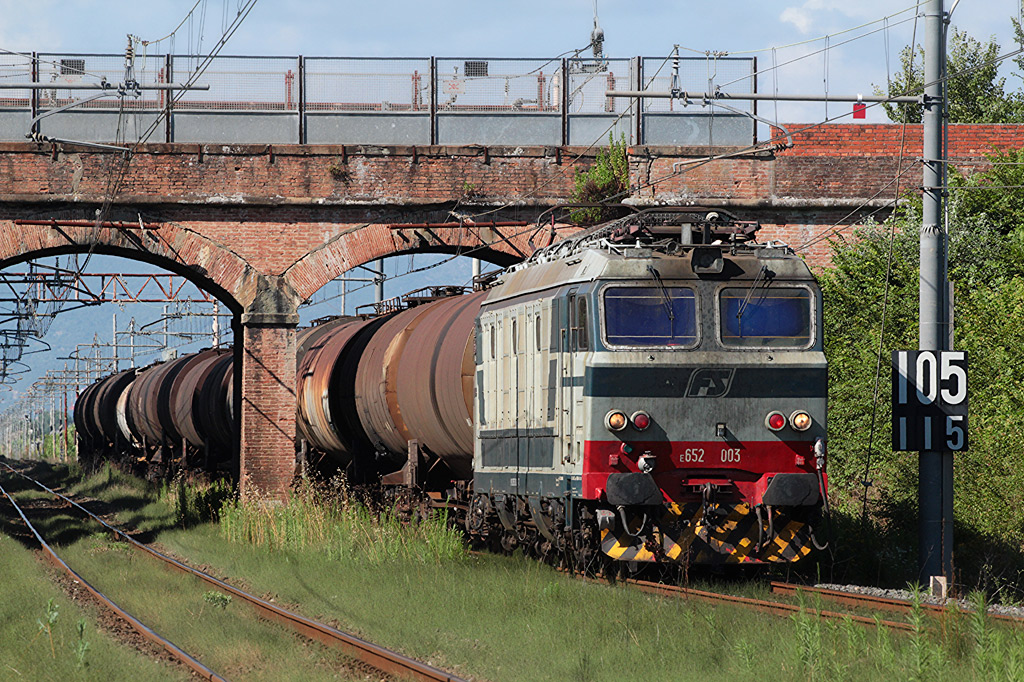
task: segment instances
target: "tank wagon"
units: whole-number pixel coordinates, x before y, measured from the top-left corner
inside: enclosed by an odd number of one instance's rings
[[[378,480],[390,491],[421,491],[428,502],[451,509],[472,537],[509,549],[519,545],[538,555],[569,557],[585,566],[599,562],[758,563],[798,561],[816,544],[814,530],[826,501],[826,365],[822,347],[820,290],[804,262],[785,245],[754,242],[755,225],[699,209],[644,211],[548,247],[498,276],[485,290],[459,295],[451,290],[406,297],[406,309],[375,317],[340,318],[299,332],[297,378],[299,449],[315,462],[330,462],[358,480]],[[230,420],[230,354],[209,352],[139,372],[132,382],[118,374],[85,390],[75,410],[82,439],[107,438],[99,416],[121,390],[129,395],[121,437],[145,460],[157,449],[222,462]],[[133,410],[133,394],[142,387],[157,405]],[[191,415],[217,416],[215,424],[182,425]],[[188,409],[160,411],[162,397]]]
[[[193,467],[213,470],[230,468],[233,443],[234,419],[232,349],[211,349],[144,368],[127,370],[98,381],[83,390],[75,404],[74,419],[78,436],[79,457],[83,462],[94,463],[101,460],[117,460],[145,473],[161,474],[175,468]]]

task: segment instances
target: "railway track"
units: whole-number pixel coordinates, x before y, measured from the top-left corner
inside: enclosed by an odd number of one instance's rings
[[[823,600],[849,607],[906,614],[910,613],[914,605],[908,601],[824,588],[802,586],[779,582],[771,582],[771,593],[781,596],[795,596],[798,590],[809,596],[817,596]],[[1024,626],[1024,618],[1010,615],[990,612],[988,618],[1003,623],[1020,626]],[[940,614],[947,612],[947,607],[930,603],[921,603],[920,608],[929,613]],[[970,613],[969,609],[960,606],[958,610],[962,613]]]
[[[627,579],[625,582],[637,589],[653,594],[716,604],[730,604],[765,613],[784,616],[790,616],[811,610],[798,605],[693,589],[639,580]],[[849,619],[856,623],[867,626],[882,626],[901,631],[909,631],[913,628],[905,622],[886,620],[878,620],[874,618],[845,612],[822,610],[812,610],[816,616],[829,620],[844,620]]]
[[[877,618],[847,611],[810,608],[797,604],[746,597],[634,579],[624,579],[624,583],[636,589],[661,596],[714,604],[728,604],[775,615],[790,616],[801,613],[812,613],[816,616],[828,620],[848,620],[861,625],[875,627],[883,626],[896,631],[912,631],[913,627],[909,622]],[[910,601],[868,595],[831,589],[812,587],[775,581],[769,584],[773,595],[786,598],[796,598],[801,594],[805,596],[831,602],[841,607],[871,612],[885,612],[909,615],[914,607]],[[1011,625],[1024,626],[1024,618],[1010,615],[990,612],[987,617],[995,621]],[[947,613],[947,607],[930,603],[921,603],[920,608],[929,613],[939,615]],[[965,614],[971,611],[960,605],[959,611]]]
[[[0,462],[6,469],[66,503],[128,543],[134,549],[140,551],[183,573],[191,575],[216,588],[251,605],[264,618],[278,622],[310,639],[331,647],[337,647],[350,657],[371,668],[393,678],[429,682],[464,682],[462,679],[444,670],[434,667],[282,608],[146,546],[91,512],[76,501],[52,489],[4,462]],[[0,485],[0,496],[6,497],[42,548],[47,558],[80,584],[105,607],[124,619],[138,633],[167,652],[203,679],[222,682],[227,680],[148,627],[90,584],[63,561],[32,524],[10,493]]]

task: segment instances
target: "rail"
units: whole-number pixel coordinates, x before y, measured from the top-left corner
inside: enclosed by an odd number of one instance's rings
[[[163,649],[176,660],[185,665],[201,678],[215,682],[227,682],[227,680],[210,669],[165,638],[161,636],[119,606],[112,600],[94,587],[60,558],[31,523],[10,493],[0,485],[0,494],[6,497],[26,526],[31,532],[49,560],[66,573],[70,578],[78,583],[105,607],[127,622],[135,631],[149,641]]]
[[[878,620],[874,618],[846,613],[805,608],[801,606],[771,601],[705,591],[632,579],[626,579],[626,583],[648,593],[718,604],[730,604],[774,615],[791,616],[801,613],[812,613],[817,616],[829,620],[850,620],[858,624],[868,626],[883,626],[896,630],[911,631],[913,626],[904,622],[884,620]]]
[[[915,606],[909,601],[824,588],[803,586],[773,581],[771,585],[771,593],[783,596],[794,596],[798,590],[808,595],[817,596],[825,600],[851,607],[902,613],[909,613]],[[1024,625],[1024,618],[1010,615],[990,612],[987,617],[1007,624]],[[936,614],[947,613],[947,607],[940,605],[926,602],[918,605],[922,610]],[[969,613],[969,609],[957,606],[959,613]]]
[[[441,669],[434,667],[318,622],[293,613],[252,595],[210,575],[165,555],[139,542],[121,530],[110,525],[74,500],[50,488],[4,462],[0,462],[3,466],[52,495],[63,500],[127,542],[135,549],[146,553],[173,568],[193,576],[250,604],[266,618],[277,621],[295,630],[304,636],[330,646],[339,647],[348,655],[382,672],[404,679],[421,680],[425,682],[464,682],[461,678]]]

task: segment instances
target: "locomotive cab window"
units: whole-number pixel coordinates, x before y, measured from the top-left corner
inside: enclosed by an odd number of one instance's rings
[[[657,346],[680,347],[694,347],[698,341],[697,330],[696,297],[693,289],[676,286],[617,286],[604,289],[603,295],[605,339],[610,346],[651,347]]]
[[[812,306],[811,292],[806,288],[771,286],[753,288],[727,288],[720,291],[719,304],[720,330],[722,343],[727,346],[753,348],[803,348],[809,346],[812,340],[811,310]]]

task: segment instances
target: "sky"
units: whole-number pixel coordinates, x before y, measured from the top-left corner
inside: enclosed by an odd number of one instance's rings
[[[605,34],[604,52],[607,57],[665,57],[679,44],[682,56],[704,57],[714,53],[757,57],[760,92],[812,94],[869,94],[899,67],[899,53],[915,34],[913,3],[896,0],[724,0],[717,2],[686,0],[597,0],[598,21]],[[594,0],[464,0],[347,2],[336,0],[277,1],[258,0],[220,54],[229,55],[286,56],[499,57],[553,57],[588,45],[594,20]],[[61,0],[0,0],[0,51],[123,54],[127,33],[151,42],[149,53],[205,53],[211,50],[246,0],[201,0],[191,19],[183,21],[197,0]],[[96,333],[109,335],[111,315],[117,313],[122,324],[135,315],[141,324],[159,314],[161,307],[106,307],[58,316],[46,340],[56,351],[24,358],[33,368],[10,392],[0,391],[0,410],[46,368],[63,366],[57,358]],[[1015,49],[1010,18],[1019,16],[1018,0],[960,0],[952,16],[953,25],[980,39],[995,38],[1005,52]],[[389,283],[388,297],[430,283],[466,283],[470,266],[464,258],[445,267]],[[784,123],[810,123],[826,118],[825,104],[785,103],[775,107],[765,102],[759,112]],[[306,320],[338,312],[337,298],[304,311]],[[1001,68],[1008,90],[1020,89],[1022,81],[1010,59]],[[117,271],[125,261],[96,258],[93,271]],[[357,304],[371,300],[369,289],[349,297],[349,312]],[[387,268],[394,274],[407,268],[409,263],[393,258]],[[830,104],[828,116],[848,113],[851,105]],[[869,109],[867,122],[885,121],[881,108]],[[916,28],[917,42],[922,42],[923,19]],[[417,268],[431,261],[426,257],[417,257]]]

